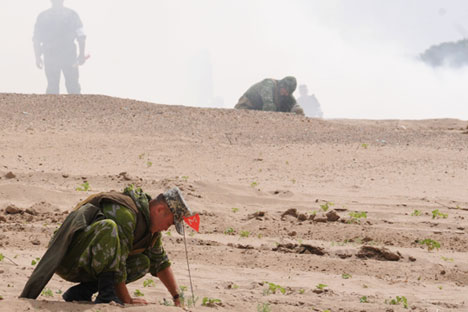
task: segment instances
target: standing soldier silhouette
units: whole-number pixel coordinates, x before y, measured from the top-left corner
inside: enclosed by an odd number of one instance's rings
[[[35,26],[33,40],[37,67],[40,69],[44,68],[48,83],[46,94],[59,94],[60,90],[60,78],[62,71],[64,76],[68,94],[81,94],[81,88],[79,82],[79,71],[78,66],[84,64],[86,60],[85,51],[86,36],[83,31],[83,25],[80,18],[76,12],[68,8],[64,7],[64,0],[51,0],[52,6],[51,8],[39,14]],[[79,53],[77,56],[77,48],[74,40],[78,41],[79,49]]]

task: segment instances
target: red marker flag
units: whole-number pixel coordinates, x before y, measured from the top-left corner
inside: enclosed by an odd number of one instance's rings
[[[199,214],[196,214],[196,215],[189,217],[184,217],[184,220],[187,224],[189,226],[195,230],[195,231],[199,232],[200,218]]]

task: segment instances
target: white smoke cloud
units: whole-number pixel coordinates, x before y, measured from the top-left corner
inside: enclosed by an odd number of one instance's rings
[[[237,0],[167,0],[163,1],[141,0],[130,2],[122,0],[67,0],[66,5],[76,10],[83,20],[88,37],[89,62],[81,68],[81,81],[84,92],[138,99],[159,103],[231,108],[250,85],[266,77],[281,78],[287,75],[296,75],[300,84],[305,82],[320,101],[326,118],[437,118],[448,117],[468,119],[467,96],[463,90],[468,80],[468,69],[443,69],[434,70],[415,60],[416,55],[432,44],[459,38],[459,28],[464,26],[468,4],[459,0],[443,1],[427,0],[404,1],[334,0],[321,1],[307,0]],[[49,6],[49,1],[4,0],[0,4],[0,35],[7,44],[0,60],[0,92],[42,93],[45,88],[45,76],[35,68],[31,41],[33,25],[37,14]]]

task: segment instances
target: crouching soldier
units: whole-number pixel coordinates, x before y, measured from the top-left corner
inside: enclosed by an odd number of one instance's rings
[[[65,280],[79,284],[68,289],[62,296],[65,301],[92,301],[93,294],[97,292],[95,303],[146,304],[145,300],[131,297],[125,285],[150,273],[161,280],[172,296],[176,306],[180,306],[177,284],[168,258],[162,245],[161,231],[165,231],[174,224],[179,235],[184,233],[183,217],[191,216],[191,212],[177,187],[160,194],[154,200],[140,189],[129,185],[122,193],[112,191],[93,195],[77,205],[54,235],[47,250],[26,284],[20,297],[36,299],[55,272]]]
[[[283,112],[290,112],[301,115],[304,115],[303,109],[296,103],[296,99],[292,95],[296,88],[297,84],[296,77],[289,76],[280,80],[272,79],[265,79],[251,86],[243,95],[235,106],[234,109],[244,109]]]

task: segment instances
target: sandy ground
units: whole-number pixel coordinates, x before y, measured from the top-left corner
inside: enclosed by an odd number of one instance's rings
[[[201,233],[188,232],[187,241],[197,304],[196,311],[467,311],[468,248],[468,145],[467,122],[458,120],[388,121],[353,120],[316,120],[290,114],[167,106],[101,96],[51,96],[0,94],[0,252],[5,258],[0,261],[0,311],[120,311],[116,306],[63,303],[60,294],[71,285],[55,275],[37,301],[16,299],[35,266],[31,262],[43,255],[50,236],[77,202],[96,192],[121,189],[129,183],[137,184],[154,196],[172,186],[180,186],[191,208],[201,214]],[[132,293],[138,289],[152,305],[124,307],[129,311],[175,311],[179,309],[163,306],[163,300],[170,297],[157,278],[148,276],[128,286]],[[164,244],[180,284],[190,289],[182,238],[172,229],[164,235]],[[222,302],[211,308],[201,305],[203,297],[218,299]],[[441,246],[429,251],[423,240]],[[153,287],[144,287],[143,282],[151,278],[155,281]],[[76,190],[86,182],[90,185],[88,191]]]

